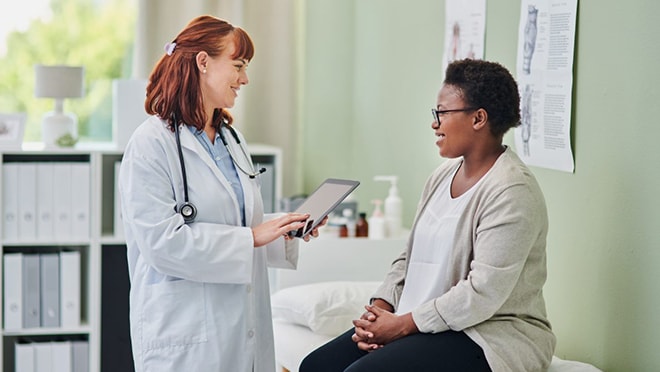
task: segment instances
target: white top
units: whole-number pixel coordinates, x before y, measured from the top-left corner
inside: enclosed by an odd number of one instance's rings
[[[413,244],[408,271],[401,299],[396,314],[406,314],[420,305],[430,300],[441,296],[444,292],[447,267],[454,244],[454,238],[459,217],[463,212],[475,189],[475,185],[461,195],[456,198],[451,197],[450,187],[453,177],[448,177],[439,185],[419,219],[414,234]]]

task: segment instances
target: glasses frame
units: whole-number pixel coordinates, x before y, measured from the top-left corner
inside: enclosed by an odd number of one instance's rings
[[[459,112],[464,112],[477,110],[480,108],[472,107],[466,107],[468,108],[456,109],[438,110],[434,108],[431,109],[433,117],[435,121],[435,122],[440,123],[440,117],[448,113]]]

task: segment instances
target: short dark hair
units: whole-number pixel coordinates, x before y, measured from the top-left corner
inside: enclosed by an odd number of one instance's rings
[[[503,135],[511,128],[520,126],[520,98],[517,83],[508,70],[499,63],[481,60],[465,59],[451,62],[446,69],[444,84],[458,88],[467,106],[471,107],[482,108],[487,111],[491,132],[497,136]]]

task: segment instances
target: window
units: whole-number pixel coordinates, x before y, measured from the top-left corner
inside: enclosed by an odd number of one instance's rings
[[[75,113],[78,118],[78,132],[80,141],[112,141],[112,80],[131,77],[132,48],[135,32],[135,21],[137,17],[137,0],[32,0],[29,7],[19,7],[13,10],[5,9],[0,14],[0,113],[24,112],[28,115],[24,142],[41,142],[41,117],[53,108],[54,100],[34,97],[34,64],[85,66],[85,97],[65,100],[63,110]]]

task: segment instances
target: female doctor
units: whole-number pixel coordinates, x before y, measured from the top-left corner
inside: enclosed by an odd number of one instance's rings
[[[152,71],[146,93],[145,109],[151,116],[136,129],[125,150],[119,177],[119,186],[131,284],[130,297],[130,331],[136,371],[272,371],[275,366],[267,266],[295,268],[298,250],[297,241],[286,236],[287,232],[301,228],[307,215],[285,214],[266,220],[260,195],[259,180],[262,171],[254,169],[241,134],[231,127],[232,118],[226,109],[232,107],[241,86],[248,83],[246,68],[254,53],[252,41],[245,31],[215,17],[201,16],[192,20],[173,41],[165,46],[166,52]]]

